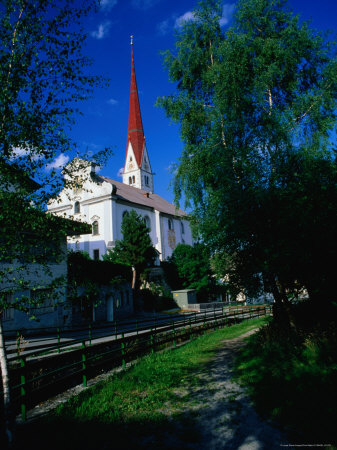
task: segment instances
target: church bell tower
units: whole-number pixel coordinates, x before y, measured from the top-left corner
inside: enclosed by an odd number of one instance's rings
[[[136,79],[133,52],[133,36],[131,36],[131,79],[130,90],[129,111],[126,155],[123,176],[123,183],[152,193],[154,192],[153,181],[153,175],[146,147],[141,115]]]

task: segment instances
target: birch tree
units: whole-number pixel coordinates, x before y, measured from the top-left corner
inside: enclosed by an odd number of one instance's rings
[[[54,170],[47,173],[45,167],[57,157],[74,149],[75,144],[69,137],[69,131],[75,119],[79,103],[92,95],[94,87],[105,84],[103,78],[88,74],[87,68],[92,62],[82,53],[87,36],[83,26],[83,19],[97,9],[96,0],[3,0],[0,6],[0,221],[1,228],[0,245],[0,323],[3,313],[9,308],[17,308],[28,312],[31,299],[15,296],[16,292],[25,289],[29,283],[29,271],[37,265],[50,275],[49,260],[65,257],[59,250],[59,239],[67,234],[66,228],[52,217],[46,218],[45,205],[49,197],[61,187],[62,181]],[[3,335],[0,326],[0,359],[4,396],[5,425],[8,442],[12,441],[10,422],[10,394],[8,384],[8,374]]]
[[[177,203],[182,193],[193,210],[193,222],[205,242],[223,264],[223,275],[250,295],[255,295],[264,290],[273,293],[277,304],[287,304],[289,294],[294,293],[298,284],[306,287],[312,300],[318,292],[332,300],[335,289],[331,264],[337,253],[334,234],[336,194],[334,188],[336,161],[330,136],[336,125],[337,79],[336,44],[325,35],[314,30],[290,11],[285,0],[238,0],[233,26],[225,31],[221,24],[221,2],[214,0],[200,1],[192,16],[176,33],[176,50],[164,53],[164,59],[171,81],[176,83],[176,92],[157,101],[171,119],[179,124],[184,148],[176,167],[174,182]],[[320,215],[332,225],[328,227],[319,219]],[[330,194],[324,198],[324,188]]]

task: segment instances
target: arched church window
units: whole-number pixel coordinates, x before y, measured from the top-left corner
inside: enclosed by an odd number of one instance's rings
[[[145,179],[145,185],[148,186],[149,186],[149,178],[146,174],[144,177]]]
[[[128,211],[126,210],[125,210],[122,215],[123,219],[127,214],[128,216]]]
[[[180,225],[181,223],[181,234],[183,235],[185,232],[184,227],[184,223],[181,221]]]
[[[173,230],[173,221],[170,219],[168,219],[168,226],[169,230]]]
[[[80,204],[77,200],[74,204],[74,214],[79,214],[80,212]]]
[[[132,182],[135,183],[135,176],[132,176]]]
[[[99,233],[99,224],[97,220],[95,220],[92,224],[92,234],[94,235],[98,235]]]
[[[147,228],[151,231],[151,222],[149,217],[147,216],[145,216],[144,219],[145,224]]]
[[[133,178],[129,177],[129,185],[133,184],[132,183],[132,179]]]
[[[130,156],[129,159],[130,163],[132,160],[132,156]]]

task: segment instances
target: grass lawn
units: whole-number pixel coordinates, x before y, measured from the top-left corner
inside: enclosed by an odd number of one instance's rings
[[[206,334],[193,340],[189,343],[174,350],[168,350],[143,357],[129,369],[115,374],[106,380],[86,390],[76,397],[71,398],[67,403],[62,404],[48,416],[33,423],[18,428],[18,449],[56,449],[60,450],[75,449],[87,450],[137,448],[137,442],[142,442],[142,448],[159,448],[164,434],[168,436],[172,425],[166,406],[170,405],[171,417],[181,421],[181,433],[189,440],[198,439],[198,434],[179,412],[186,398],[175,393],[175,389],[200,383],[196,374],[206,366],[212,358],[224,339],[232,339],[266,323],[268,318],[250,320]],[[186,431],[192,430],[190,436]],[[145,439],[149,439],[148,445]]]

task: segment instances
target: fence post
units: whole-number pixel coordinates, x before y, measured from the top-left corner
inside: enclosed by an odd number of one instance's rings
[[[90,347],[92,344],[92,326],[93,325],[89,324],[88,334],[89,342]]]
[[[17,334],[16,346],[17,348],[17,355],[19,358],[20,354],[20,331],[17,331],[16,335]]]
[[[60,329],[58,326],[57,331],[57,342],[58,348],[58,352],[59,354],[61,350],[60,349]]]
[[[26,421],[26,359],[24,356],[20,358],[20,361],[21,373],[20,380],[21,384],[20,391],[21,401],[20,399],[21,407],[21,415],[22,421]]]
[[[175,332],[175,325],[173,320],[172,319],[173,334],[173,346],[176,347]]]
[[[191,319],[189,319],[189,340],[193,339],[192,338],[192,332]]]
[[[124,333],[122,333],[121,347],[122,363],[122,368],[124,369],[126,368],[125,353],[125,346],[124,337]]]
[[[155,352],[154,351],[154,345],[153,332],[153,328],[151,328],[150,341],[151,353]]]
[[[87,375],[86,371],[87,371],[86,357],[85,348],[86,350],[85,341],[82,341],[82,372],[83,370],[82,378],[82,382],[84,387],[87,387]]]

